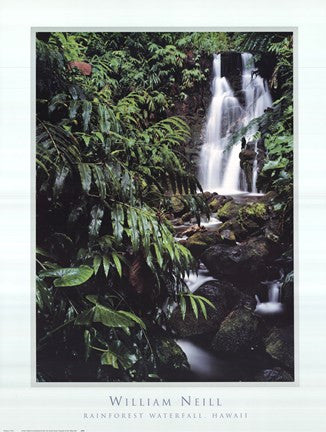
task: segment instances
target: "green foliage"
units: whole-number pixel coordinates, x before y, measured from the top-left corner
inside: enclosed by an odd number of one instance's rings
[[[187,55],[167,34],[160,34],[158,39],[146,34],[138,34],[134,39],[118,34],[52,33],[47,42],[37,40],[37,132],[36,136],[37,174],[37,241],[39,245],[37,292],[39,365],[46,370],[46,354],[60,359],[63,349],[69,359],[64,369],[68,378],[59,373],[60,379],[76,380],[69,364],[73,350],[82,358],[101,366],[101,373],[108,379],[146,379],[157,372],[144,320],[154,323],[155,318],[164,315],[160,307],[167,297],[176,300],[185,289],[184,276],[195,266],[191,253],[174,239],[173,229],[165,216],[174,195],[181,196],[191,212],[199,218],[206,205],[196,194],[200,186],[183,152],[183,147],[190,135],[187,123],[181,117],[165,115],[171,101],[171,79],[177,76],[181,86],[191,88],[204,77],[197,66],[187,73],[181,74]],[[68,62],[73,61],[86,61],[92,65],[92,76],[84,76],[77,69],[69,70]],[[148,311],[144,305],[142,290],[148,285],[151,304]],[[141,357],[148,370],[146,375],[136,363]]]
[[[189,302],[192,310],[192,311],[197,319],[198,319],[199,315],[199,311],[200,309],[203,315],[207,320],[207,313],[206,304],[211,307],[215,309],[215,307],[213,303],[205,297],[188,292],[184,293],[180,293],[179,298],[180,296],[180,311],[181,309],[182,319],[184,320],[186,316],[187,306],[187,298]]]
[[[282,198],[290,192],[292,183],[292,72],[291,68],[292,42],[290,35],[231,34],[214,32],[141,33],[66,33],[56,32],[36,41],[37,65],[36,191],[37,195],[37,333],[38,349],[37,360],[40,379],[48,381],[121,381],[160,379],[157,352],[150,332],[166,321],[165,301],[169,304],[179,303],[184,318],[187,312],[207,317],[207,306],[214,307],[206,298],[188,293],[183,277],[195,267],[191,252],[174,240],[174,230],[166,217],[177,199],[199,222],[202,214],[209,216],[209,211],[193,169],[185,155],[184,148],[191,137],[187,119],[173,114],[177,105],[198,93],[210,76],[210,57],[212,53],[245,46],[257,56],[266,51],[277,57],[272,82],[274,86],[282,87],[283,94],[274,104],[273,109],[258,120],[268,153],[268,159],[260,177],[267,189],[275,189]],[[68,68],[69,61],[84,61],[92,66],[92,75],[85,76],[76,68]],[[290,203],[283,213],[289,215],[290,205]]]

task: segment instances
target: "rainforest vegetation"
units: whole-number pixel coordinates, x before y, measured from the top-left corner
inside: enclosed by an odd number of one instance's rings
[[[274,360],[270,370],[282,367],[283,380],[291,380],[293,365],[266,347],[275,345],[289,326],[293,317],[291,294],[292,273],[293,221],[293,91],[292,33],[139,32],[135,33],[88,32],[42,33],[36,35],[36,254],[37,381],[192,381],[187,357],[175,340],[191,334],[179,329],[188,322],[192,328],[210,326],[208,330],[198,331],[197,335],[215,335],[219,329],[225,329],[235,313],[240,313],[249,328],[259,328],[260,336],[247,342]],[[242,203],[203,190],[197,176],[198,151],[210,97],[213,53],[248,52],[253,54],[258,73],[265,79],[273,98],[273,106],[255,121],[258,125],[257,137],[264,140],[264,156],[258,178],[259,189],[269,197],[258,202]],[[255,316],[252,310],[253,293],[242,282],[258,272],[255,264],[240,264],[240,281],[232,276],[221,289],[218,285],[220,272],[213,268],[220,260],[207,252],[212,248],[220,247],[224,258],[239,242],[252,243],[259,272],[273,272],[276,262],[285,262],[282,295],[288,295],[289,311],[276,323]],[[202,291],[191,292],[185,280],[191,272],[196,273],[201,259],[216,279],[216,290],[233,292],[226,300]],[[200,225],[213,214],[225,225],[210,233]],[[193,230],[186,241],[176,241],[176,227],[185,223]],[[234,134],[230,147],[246,132],[243,128]],[[221,333],[212,346],[224,343]],[[250,267],[252,274],[244,274]]]

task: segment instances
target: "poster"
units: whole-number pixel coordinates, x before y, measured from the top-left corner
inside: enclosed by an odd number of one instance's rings
[[[321,215],[323,211],[322,195],[323,183],[314,179],[318,172],[322,172],[322,137],[318,120],[322,115],[322,106],[316,110],[315,103],[324,90],[322,78],[323,60],[318,54],[323,35],[318,30],[323,24],[322,6],[317,4],[310,10],[311,20],[308,24],[299,7],[288,7],[292,17],[290,22],[272,13],[263,19],[255,10],[245,28],[240,28],[226,15],[212,22],[210,14],[205,16],[205,22],[188,23],[184,31],[235,32],[248,31],[253,24],[260,31],[268,30],[293,32],[297,46],[294,60],[296,149],[295,160],[302,158],[302,167],[295,163],[297,213],[296,238],[296,267],[299,277],[300,294],[296,290],[295,346],[296,380],[284,380],[280,383],[244,382],[240,379],[220,383],[212,381],[179,380],[164,382],[90,382],[51,382],[47,379],[36,383],[35,354],[33,341],[35,326],[33,282],[29,282],[34,252],[28,252],[35,236],[35,216],[29,207],[34,198],[30,191],[29,178],[33,184],[34,169],[29,163],[33,150],[26,143],[30,138],[32,104],[35,81],[29,72],[33,54],[29,57],[31,42],[31,28],[59,31],[54,11],[41,13],[33,1],[31,8],[25,14],[31,18],[24,23],[8,19],[2,29],[3,38],[1,87],[5,95],[3,109],[4,126],[14,124],[10,129],[10,139],[22,144],[4,147],[2,162],[2,185],[7,185],[1,194],[7,226],[17,221],[18,230],[4,230],[4,242],[10,252],[5,254],[5,286],[15,286],[10,295],[6,289],[2,290],[1,323],[1,410],[1,429],[6,430],[126,430],[132,427],[138,430],[150,430],[169,427],[173,430],[239,430],[323,430],[324,422],[322,414],[324,386],[322,370],[323,360],[323,349],[320,343],[322,319],[317,322],[316,317],[322,314],[321,280],[315,275],[309,274],[308,266],[316,250],[323,251],[320,239],[311,245],[310,236],[318,226],[319,217],[310,226],[311,210],[314,206],[314,213]],[[75,15],[73,22],[67,22],[64,31],[69,31],[71,26],[83,31],[94,25],[101,31],[111,31],[109,26],[102,21],[91,23],[80,22]],[[161,31],[185,24],[180,14],[178,19],[158,20],[156,27],[147,31]],[[306,140],[307,135],[310,143],[314,139],[321,156],[312,158]],[[146,26],[141,19],[127,23],[120,15],[121,27]],[[14,11],[13,5],[5,5],[3,16],[9,17]],[[306,246],[301,252],[298,241],[297,232]],[[322,268],[322,251],[314,259]],[[16,169],[8,162],[13,159],[18,162]],[[15,241],[10,241],[9,231],[14,232]],[[190,6],[195,17],[196,4]],[[114,5],[118,17],[121,9]],[[5,42],[12,35],[10,46]],[[21,264],[17,268],[17,256]],[[273,4],[274,13],[278,8]]]

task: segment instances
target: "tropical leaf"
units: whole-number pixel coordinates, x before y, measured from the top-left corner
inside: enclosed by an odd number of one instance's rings
[[[77,268],[60,268],[52,270],[46,271],[40,271],[40,278],[48,277],[54,277],[54,286],[59,287],[71,286],[75,286],[80,285],[86,282],[93,274],[93,269],[85,265],[83,265]]]

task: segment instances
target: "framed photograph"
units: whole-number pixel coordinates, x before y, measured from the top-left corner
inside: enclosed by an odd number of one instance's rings
[[[31,1],[24,20],[16,15],[14,4],[1,6],[7,22],[1,31],[2,41],[11,40],[1,50],[2,127],[3,137],[14,144],[1,149],[1,197],[4,241],[9,253],[4,255],[3,278],[7,288],[1,293],[0,392],[0,430],[9,431],[150,431],[168,428],[172,431],[323,431],[326,425],[322,412],[325,393],[322,288],[321,279],[323,248],[323,156],[321,122],[324,111],[322,103],[316,109],[316,100],[323,100],[325,61],[321,55],[324,20],[321,3],[316,2],[304,18],[300,8],[285,4],[243,8],[243,25],[239,28],[233,14],[240,11],[233,1],[223,11],[216,5],[199,15],[196,2],[188,2],[192,17],[185,21],[183,5],[163,5],[159,18],[153,5],[132,6],[136,16],[126,19],[123,5],[83,4],[83,12],[61,22],[60,14],[71,9],[67,5],[56,8]],[[279,18],[280,9],[293,19]]]
[[[36,378],[37,382],[294,382],[293,201],[293,32],[270,31],[262,32],[88,32],[35,32],[36,64]]]

